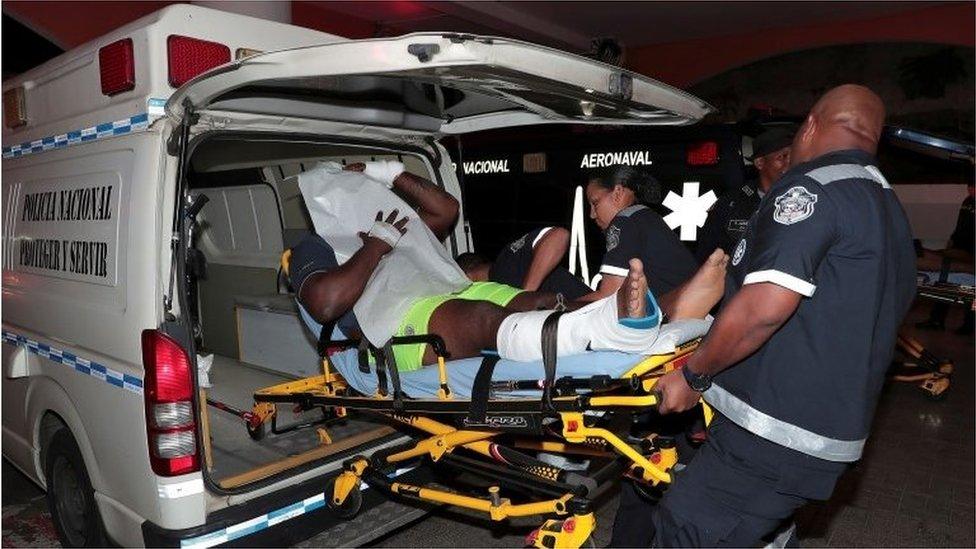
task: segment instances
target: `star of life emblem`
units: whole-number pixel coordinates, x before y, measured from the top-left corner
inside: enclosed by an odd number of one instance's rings
[[[513,242],[510,246],[510,250],[514,253],[521,249],[525,244],[527,235],[523,235],[521,238]]]
[[[606,235],[606,251],[611,251],[619,245],[620,233],[620,228],[612,224],[608,229]]]
[[[746,239],[740,239],[739,243],[734,251],[731,264],[736,267],[741,261],[744,256],[746,249]]]
[[[814,206],[818,199],[817,195],[808,191],[807,189],[801,186],[794,186],[775,199],[775,209],[773,215],[773,220],[781,224],[788,225],[797,223],[810,217],[814,212]]]

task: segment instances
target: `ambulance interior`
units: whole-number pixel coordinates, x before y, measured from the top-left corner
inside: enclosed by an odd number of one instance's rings
[[[419,155],[399,154],[377,148],[322,143],[214,137],[201,143],[192,153],[188,172],[189,192],[194,201],[204,194],[209,200],[197,216],[189,255],[192,266],[186,291],[196,326],[199,368],[203,369],[212,354],[206,398],[214,403],[202,408],[204,430],[209,430],[211,443],[207,463],[210,479],[228,492],[253,483],[269,482],[280,475],[312,468],[328,461],[338,462],[368,445],[398,436],[381,418],[350,416],[275,435],[270,422],[265,423],[263,439],[255,440],[235,411],[251,411],[254,390],[323,373],[316,349],[316,339],[299,318],[294,295],[279,267],[282,251],[297,244],[312,228],[295,176],[327,159],[345,164],[384,158],[400,159],[412,173],[431,179],[429,164]],[[324,413],[318,409],[297,412],[289,405],[278,405],[275,425],[280,432],[292,425],[324,420]],[[327,429],[327,438],[320,433],[321,428]]]

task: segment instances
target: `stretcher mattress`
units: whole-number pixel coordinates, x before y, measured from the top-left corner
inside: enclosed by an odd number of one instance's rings
[[[608,375],[617,379],[646,357],[642,355],[605,351],[592,351],[586,353],[558,358],[556,377],[591,377],[597,375]],[[360,370],[356,350],[348,350],[332,355],[331,359],[334,366],[352,388],[365,395],[375,394],[378,382],[374,365],[370,365],[369,374]],[[408,397],[420,399],[436,398],[439,387],[439,373],[436,364],[410,372],[400,372],[402,390]],[[469,398],[473,387],[475,378],[482,364],[482,357],[447,361],[447,370],[450,389],[456,398]],[[691,320],[673,322],[662,326],[658,339],[663,348],[671,348],[704,335],[710,325],[710,321]],[[546,377],[543,361],[525,362],[499,360],[493,369],[492,381],[529,380],[542,380]],[[498,398],[538,397],[539,391],[512,391],[493,395]],[[337,332],[334,338],[341,339],[341,334]]]

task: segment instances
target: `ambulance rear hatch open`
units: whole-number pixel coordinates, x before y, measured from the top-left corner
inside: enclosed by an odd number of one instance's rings
[[[187,105],[197,112],[246,113],[288,119],[328,121],[416,134],[454,134],[511,126],[547,123],[683,125],[696,122],[711,110],[710,106],[691,95],[632,72],[556,50],[508,39],[449,34],[419,33],[396,38],[343,42],[281,51],[249,57],[202,75],[175,92],[166,105],[168,115],[180,121]]]
[[[332,43],[255,55],[207,72],[178,89],[166,104],[167,115],[182,126],[180,154],[186,174],[200,179],[181,178],[180,186],[192,200],[205,192],[214,203],[202,211],[201,231],[217,230],[213,240],[236,242],[234,254],[243,248],[235,233],[242,227],[280,227],[260,212],[263,204],[282,217],[281,233],[294,229],[288,218],[300,198],[294,185],[286,190],[282,182],[322,159],[354,161],[391,154],[457,193],[460,189],[441,157],[425,156],[439,136],[503,127],[547,123],[669,125],[693,124],[712,109],[695,97],[645,77],[611,66],[551,49],[512,40],[445,34],[414,34],[396,38]],[[251,486],[272,483],[286,475],[353,452],[352,441],[375,445],[368,432],[392,436],[388,427],[362,425],[366,432],[322,434],[323,447],[317,447],[315,428],[311,429],[301,448],[277,448],[290,457],[272,463],[257,457],[257,450],[269,450],[270,443],[248,447],[244,427],[239,421],[237,429],[214,443],[216,460],[225,455],[225,464],[246,455],[256,467],[220,475],[213,484],[220,491],[239,492]],[[234,302],[234,312],[222,316],[201,312],[204,347],[215,323],[238,331],[237,349],[216,353],[210,396],[220,397],[221,379],[238,382],[288,368],[272,364],[257,373],[237,366],[258,364],[244,357],[250,347],[245,334],[252,330],[266,347],[273,327],[250,320],[294,307],[294,297],[281,294]],[[206,285],[228,293],[227,286],[240,283],[247,270],[224,277],[225,285],[213,280],[199,287],[198,303],[215,302]],[[210,407],[211,423],[233,424],[236,417]],[[267,249],[270,239],[280,248],[295,244],[286,235],[257,241]],[[206,134],[190,151],[184,143],[196,134]],[[313,409],[298,419],[289,422],[319,419]],[[272,290],[272,283],[265,279],[250,286]],[[179,240],[186,258],[187,230]],[[276,333],[302,332],[299,324]],[[238,394],[237,407],[250,395]],[[212,279],[215,271],[212,260],[208,268]],[[182,300],[181,310],[193,299]]]

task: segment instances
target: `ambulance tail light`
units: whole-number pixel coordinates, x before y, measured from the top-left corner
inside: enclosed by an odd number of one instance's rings
[[[99,49],[99,66],[102,94],[109,96],[135,89],[135,79],[133,42],[131,38],[127,38],[112,43]]]
[[[231,58],[231,53],[228,46],[214,42],[176,35],[169,35],[167,42],[169,78],[170,85],[177,88],[193,78],[213,68],[229,62]]]
[[[687,148],[687,152],[686,161],[689,166],[706,166],[715,165],[719,163],[718,143],[714,141],[705,141],[692,144]]]
[[[150,462],[154,472],[161,476],[176,476],[200,470],[200,463],[196,440],[196,423],[192,399],[194,390],[190,360],[183,348],[173,339],[157,330],[144,330],[142,334],[142,346],[145,371],[144,389]]]

